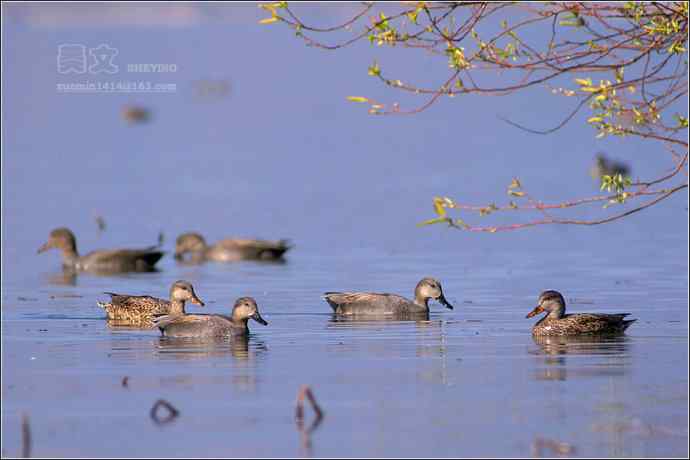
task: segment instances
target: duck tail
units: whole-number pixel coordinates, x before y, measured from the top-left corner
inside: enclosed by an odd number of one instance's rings
[[[335,295],[342,294],[339,292],[324,292],[323,297],[333,310],[335,312],[337,311],[338,305],[334,300],[330,298],[330,296]]]
[[[623,320],[622,323],[622,331],[624,331],[631,325],[635,322],[637,321],[637,319],[633,319],[631,320]]]

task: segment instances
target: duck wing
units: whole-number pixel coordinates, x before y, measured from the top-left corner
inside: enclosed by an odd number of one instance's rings
[[[78,267],[83,270],[111,272],[136,271],[153,271],[155,265],[163,256],[165,252],[152,248],[138,249],[95,250],[84,256],[79,258]]]
[[[602,333],[623,332],[637,319],[629,320],[625,320],[626,315],[627,317],[631,313],[605,314],[580,313],[566,315],[562,320],[568,328],[581,333]]]
[[[335,313],[349,315],[367,314],[378,315],[406,313],[412,303],[404,297],[392,294],[380,293],[350,292],[326,292],[323,297],[333,309]]]
[[[106,292],[111,298],[111,302],[97,302],[97,305],[105,310],[109,319],[113,320],[136,321],[149,320],[151,315],[158,314],[167,314],[169,311],[170,301],[149,296],[136,296],[119,294]]]
[[[198,337],[219,336],[228,334],[232,326],[231,322],[224,317],[217,315],[204,315],[200,314],[190,315],[167,315],[156,317],[153,321],[154,326],[159,328],[163,335],[170,337]]]
[[[213,249],[234,252],[238,253],[239,257],[246,259],[277,259],[282,257],[284,253],[292,247],[287,239],[283,239],[275,241],[256,239],[224,239],[215,244]]]
[[[111,296],[111,300],[110,305],[126,309],[134,309],[147,310],[154,314],[163,314],[167,313],[171,302],[168,300],[146,295],[128,295],[109,292],[104,293]]]

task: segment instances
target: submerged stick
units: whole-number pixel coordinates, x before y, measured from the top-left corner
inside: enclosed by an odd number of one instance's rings
[[[303,420],[304,412],[304,402],[305,396],[309,401],[316,414],[316,418],[320,420],[323,416],[323,413],[320,407],[316,401],[312,391],[308,385],[302,385],[298,393],[296,407],[296,411],[295,416],[299,424]]]
[[[550,439],[536,438],[532,444],[532,455],[536,457],[541,457],[543,449],[547,449],[554,452],[558,455],[569,455],[574,454],[575,450],[574,446],[564,442],[560,442]]]
[[[154,422],[159,425],[167,424],[179,416],[179,411],[167,401],[162,399],[158,399],[151,409],[150,415]],[[168,415],[165,417],[161,417],[158,412],[161,407],[165,408],[168,411]]]
[[[28,415],[22,413],[21,429],[22,427],[22,458],[30,458],[31,454],[32,441]]]
[[[309,386],[305,385],[302,385],[299,390],[296,405],[295,418],[298,430],[300,434],[302,448],[310,455],[311,453],[311,434],[320,424],[323,418],[323,412],[317,402]],[[306,430],[304,427],[304,401],[305,397],[308,399],[315,413],[315,417],[310,426]]]

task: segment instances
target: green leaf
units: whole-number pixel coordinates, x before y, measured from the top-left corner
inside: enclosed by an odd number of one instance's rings
[[[438,217],[436,218],[430,219],[417,224],[417,226],[423,226],[435,224],[449,221],[449,219],[445,217]]]
[[[358,102],[362,103],[369,102],[369,99],[365,97],[353,96],[348,96],[347,99],[353,102]]]

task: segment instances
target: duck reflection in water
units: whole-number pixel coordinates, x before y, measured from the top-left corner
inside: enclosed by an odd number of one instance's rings
[[[47,274],[45,279],[48,284],[59,286],[77,286],[77,281],[79,276],[96,277],[119,278],[123,279],[127,277],[127,272],[108,270],[101,270],[95,269],[87,271],[79,271],[72,267],[63,267],[58,271]],[[159,269],[154,267],[146,271],[148,273],[161,273]]]
[[[628,336],[531,336],[534,342],[539,348],[530,350],[530,353],[540,357],[546,367],[536,370],[535,375],[536,380],[565,380],[569,377],[603,376],[622,375],[627,372],[627,363],[625,359],[628,355],[629,340]],[[567,356],[577,355],[582,359],[578,359],[578,366],[568,365]],[[591,357],[591,360],[586,360],[587,356]]]
[[[268,349],[263,341],[254,339],[251,335],[220,337],[186,338],[168,337],[158,337],[158,351],[161,357],[185,360],[214,357],[220,357],[230,355],[236,360],[248,362],[253,361],[260,357]]]
[[[59,271],[60,272],[49,273],[46,278],[48,284],[60,286],[77,286],[77,271],[72,268],[66,267]]]
[[[430,327],[432,322],[428,312],[422,313],[407,313],[384,316],[343,316],[333,312],[329,322],[337,326],[338,325],[367,328],[365,327],[379,326],[384,324],[389,325],[394,325],[403,322],[408,323],[413,322],[420,327]],[[435,321],[436,324],[441,321]]]

